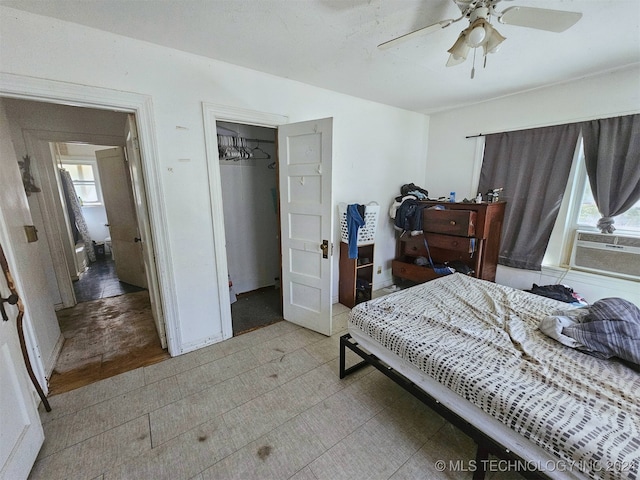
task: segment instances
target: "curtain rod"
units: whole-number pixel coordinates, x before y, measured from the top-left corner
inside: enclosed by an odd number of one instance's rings
[[[617,114],[610,114],[602,116],[579,118],[557,123],[543,124],[535,125],[519,128],[515,130],[497,131],[495,132],[481,133],[473,135],[465,136],[465,139],[482,137],[493,134],[504,133],[508,133],[539,128],[543,128],[562,125],[566,125],[594,120],[601,120],[639,114],[640,112],[633,110],[626,112],[621,112]]]

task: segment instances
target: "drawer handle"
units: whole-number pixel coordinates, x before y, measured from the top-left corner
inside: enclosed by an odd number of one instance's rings
[[[454,226],[456,225],[456,221],[452,220],[450,221],[450,225]]]
[[[411,251],[417,251],[418,250],[417,246],[413,246],[411,249],[413,250]]]
[[[452,246],[456,247],[458,246],[458,242],[457,241],[453,241],[452,244]]]

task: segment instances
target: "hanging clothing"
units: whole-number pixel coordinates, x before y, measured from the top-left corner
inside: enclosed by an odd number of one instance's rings
[[[67,170],[60,168],[59,172],[64,193],[66,206],[68,210],[75,243],[80,241],[84,244],[86,252],[90,261],[95,263],[96,257],[92,240],[85,220],[83,214],[79,199],[76,193],[72,178]]]
[[[360,205],[356,204],[349,204],[347,207],[346,217],[348,237],[348,257],[355,260],[358,256],[357,240],[359,228],[365,225],[365,222],[359,210]]]

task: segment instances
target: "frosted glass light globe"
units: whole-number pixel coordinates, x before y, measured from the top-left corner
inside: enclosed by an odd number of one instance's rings
[[[486,35],[486,32],[483,26],[478,26],[473,28],[469,34],[467,41],[468,45],[474,48],[480,46],[485,39]]]

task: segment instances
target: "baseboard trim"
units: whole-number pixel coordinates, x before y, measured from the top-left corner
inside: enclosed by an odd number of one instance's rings
[[[48,380],[51,376],[55,368],[55,366],[60,355],[64,344],[64,335],[61,333],[58,338],[55,345],[53,350],[45,366],[45,374],[47,381],[47,385],[43,386],[42,387],[45,393],[48,393]]]

